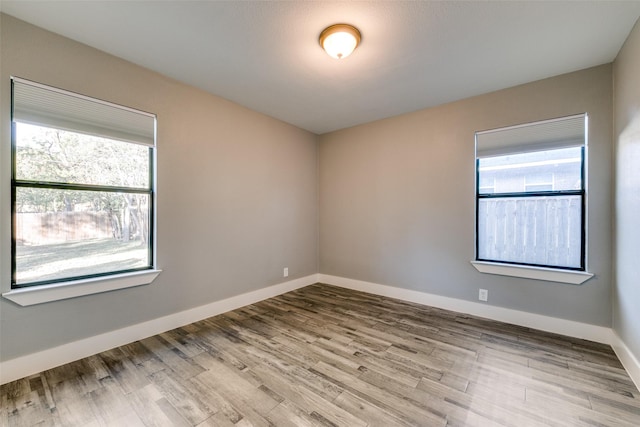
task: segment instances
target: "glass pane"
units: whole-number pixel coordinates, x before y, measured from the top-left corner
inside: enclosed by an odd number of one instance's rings
[[[16,179],[21,180],[46,181],[64,183],[97,185],[133,188],[149,188],[149,164],[150,148],[142,145],[38,126],[22,123],[16,123]]]
[[[150,199],[148,194],[134,194],[31,188],[18,187],[16,193],[16,254],[16,284],[21,284],[144,268],[151,266],[149,245],[150,213]]]
[[[581,229],[582,207],[581,196],[555,196],[551,197],[497,198],[479,199],[478,214],[478,259],[562,267],[581,268]]]
[[[482,158],[479,159],[479,166],[480,194],[550,191],[582,190],[582,161],[581,146],[561,149]],[[492,182],[491,187],[485,185]]]

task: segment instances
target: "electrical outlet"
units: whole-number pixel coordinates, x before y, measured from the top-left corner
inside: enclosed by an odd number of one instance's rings
[[[289,273],[289,269],[288,268],[284,268],[283,273],[283,277],[288,277]]]
[[[479,300],[482,301],[488,301],[488,290],[484,289],[479,289]]]

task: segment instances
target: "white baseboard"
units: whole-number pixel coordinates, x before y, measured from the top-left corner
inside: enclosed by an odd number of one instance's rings
[[[640,361],[631,351],[615,332],[616,331],[612,331],[613,339],[611,346],[618,357],[634,383],[640,391]]]
[[[305,277],[292,280],[187,310],[138,324],[73,342],[35,353],[9,360],[0,363],[0,385],[9,382],[107,350],[161,333],[210,317],[267,299],[287,292],[307,286],[318,282],[318,274],[313,274]]]
[[[0,385],[104,351],[248,305],[294,290],[319,282],[453,311],[532,328],[607,344],[611,345],[637,387],[640,389],[640,362],[619,337],[609,328],[473,302],[363,281],[322,274],[315,274],[278,284],[145,322],[6,361],[0,363]]]
[[[526,327],[612,345],[612,332],[610,328],[536,314],[480,303],[447,297],[411,290],[368,282],[328,275],[320,274],[319,281],[323,283],[398,299],[453,311]]]

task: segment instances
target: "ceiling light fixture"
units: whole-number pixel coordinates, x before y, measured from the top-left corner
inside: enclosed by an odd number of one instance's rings
[[[319,39],[320,44],[327,53],[329,55],[334,58],[339,59],[345,58],[351,54],[359,44],[361,40],[361,34],[359,30],[353,26],[348,24],[336,24],[328,27],[321,32]]]

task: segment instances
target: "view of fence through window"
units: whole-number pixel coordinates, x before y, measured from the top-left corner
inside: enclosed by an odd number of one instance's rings
[[[151,266],[150,237],[150,160],[151,152],[148,146],[23,123],[15,121],[15,215],[14,219],[15,257],[15,281],[17,285],[145,268]]]
[[[560,267],[580,268],[582,259],[582,146],[558,149],[480,158],[478,165],[478,259]]]

